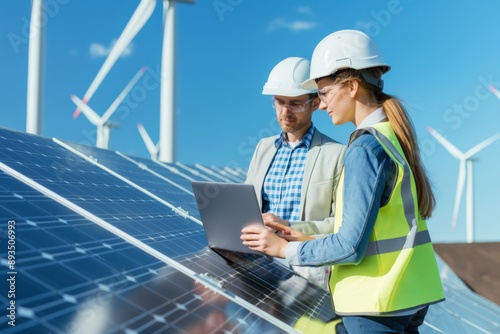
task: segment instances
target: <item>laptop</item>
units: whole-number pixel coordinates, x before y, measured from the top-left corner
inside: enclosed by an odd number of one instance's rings
[[[261,252],[252,250],[243,244],[240,238],[242,229],[247,226],[256,224],[264,226],[261,212],[253,185],[249,184],[233,183],[211,182],[193,181],[192,186],[197,204],[208,242],[210,248],[216,251],[221,250],[237,252],[248,254],[265,255]]]

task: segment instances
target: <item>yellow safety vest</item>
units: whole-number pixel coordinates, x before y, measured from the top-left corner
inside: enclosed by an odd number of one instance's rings
[[[358,265],[334,265],[329,283],[336,313],[340,315],[382,315],[397,311],[402,311],[438,302],[444,300],[444,293],[433,248],[425,220],[420,217],[414,178],[397,138],[389,122],[381,122],[370,128],[359,130],[373,134],[397,166],[397,179],[387,205],[380,208],[365,256]],[[342,224],[343,191],[344,177],[342,172],[337,190],[334,233],[337,233]]]
[[[305,315],[300,317],[293,327],[302,333],[307,334],[335,334],[339,332],[345,332],[343,326],[341,317],[327,322],[324,322],[318,319],[311,318]],[[340,325],[343,329],[338,330]]]

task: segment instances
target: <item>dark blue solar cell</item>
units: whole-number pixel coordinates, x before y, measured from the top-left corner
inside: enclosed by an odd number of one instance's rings
[[[51,290],[43,281],[39,280],[38,281],[30,279],[28,276],[22,275],[16,275],[16,301],[22,301],[34,296],[39,296],[43,295],[52,294]]]
[[[64,290],[71,287],[75,285],[83,284],[89,280],[83,275],[81,275],[58,263],[46,264],[48,263],[43,263],[43,266],[33,267],[30,271],[34,276],[42,281],[46,282],[50,282],[49,287],[53,290]],[[84,270],[87,268],[81,268]]]
[[[56,247],[61,246],[67,244],[66,242],[55,237],[51,234],[43,230],[32,230],[30,231],[23,231],[19,237],[19,241],[29,240],[30,244],[35,248],[39,248]]]

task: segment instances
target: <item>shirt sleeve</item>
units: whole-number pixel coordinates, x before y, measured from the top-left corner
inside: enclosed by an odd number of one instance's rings
[[[388,181],[393,166],[393,162],[373,135],[369,134],[363,134],[350,144],[345,156],[342,225],[336,234],[331,234],[323,238],[299,243],[289,243],[286,250],[287,261],[292,265],[357,264],[361,262],[368,245],[379,209],[383,202],[382,197],[387,186],[393,187]]]

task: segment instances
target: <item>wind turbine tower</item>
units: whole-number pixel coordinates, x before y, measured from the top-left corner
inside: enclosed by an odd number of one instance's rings
[[[29,40],[28,69],[27,92],[27,105],[26,132],[34,134],[40,135],[42,131],[43,95],[43,81],[44,39],[44,34],[45,28],[43,22],[43,0],[32,0],[32,9],[30,23]]]
[[[466,239],[467,243],[474,243],[474,222],[473,199],[473,156],[486,147],[495,141],[500,138],[500,132],[463,153],[429,125],[428,132],[435,137],[438,142],[440,142],[449,153],[460,161],[456,195],[452,220],[452,229],[454,229],[456,225],[460,203],[465,182],[467,179],[466,200]]]
[[[175,162],[176,130],[175,75],[175,67],[176,63],[175,56],[175,41],[176,33],[175,29],[176,15],[176,2],[190,3],[194,3],[196,0],[163,0],[163,39],[161,68],[160,103],[160,129],[159,150],[158,159],[163,162]]]
[[[167,162],[175,162],[175,140],[176,136],[175,132],[176,128],[175,101],[175,1],[167,0],[163,0],[163,20],[164,28],[161,69],[160,102],[160,128],[159,151],[158,157],[160,161]]]

